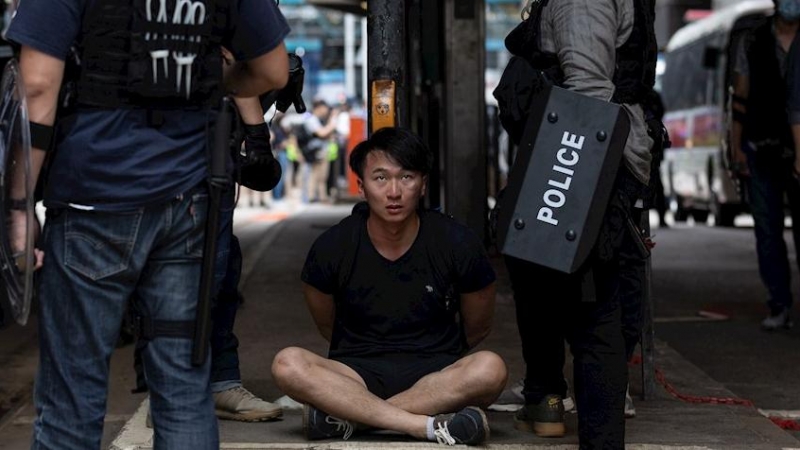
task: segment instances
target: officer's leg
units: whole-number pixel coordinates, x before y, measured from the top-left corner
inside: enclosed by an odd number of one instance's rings
[[[617,291],[619,284],[619,271],[614,261],[595,265],[593,276],[596,292],[596,302],[579,302],[568,326],[568,338],[574,359],[575,398],[579,417],[579,441],[581,450],[598,449],[622,449],[624,445],[624,398],[628,377],[621,323],[621,317]]]
[[[646,260],[639,255],[635,247],[627,246],[620,250],[620,270],[619,277],[620,283],[619,292],[623,338],[625,342],[625,354],[628,361],[632,358],[636,347],[640,339],[642,330],[643,285],[646,268]],[[641,223],[642,214],[647,212],[640,209],[634,209],[632,219],[635,224]]]
[[[576,283],[569,283],[570,277],[559,272],[512,257],[505,258],[514,295],[518,328],[521,338],[523,357],[526,364],[525,383],[523,392],[526,404],[538,404],[546,395],[553,394],[564,397],[567,392],[563,372],[565,354],[564,341],[564,322],[571,319],[565,315],[564,306],[568,299],[576,295]]]
[[[39,333],[40,361],[34,394],[37,417],[34,424],[32,449],[51,449],[80,450],[100,448],[106,403],[110,356],[114,350],[127,300],[131,294],[140,263],[146,256],[145,244],[136,240],[145,232],[141,213],[127,214],[111,214],[50,209],[48,213],[43,238],[43,246],[47,259],[40,273],[39,300]]]
[[[193,332],[185,333],[187,322],[190,330],[196,316],[208,199],[207,193],[197,193],[172,201],[166,211],[164,221],[169,220],[171,225],[162,235],[150,257],[140,279],[137,295],[142,301],[145,315],[158,323],[170,323],[175,335],[171,336],[156,332],[145,348],[143,358],[146,377],[151,394],[150,398],[154,432],[154,449],[176,449],[209,450],[218,448],[218,430],[209,385],[210,357],[201,367],[193,367],[191,361]]]
[[[241,252],[238,241],[233,234],[234,191],[230,190],[223,195],[217,241],[217,252],[214,270],[214,284],[215,300],[211,315],[212,319],[211,346],[211,384],[212,392],[219,392],[240,385],[240,379],[238,353],[238,341],[233,332],[234,324],[239,301],[238,287],[242,263]]]

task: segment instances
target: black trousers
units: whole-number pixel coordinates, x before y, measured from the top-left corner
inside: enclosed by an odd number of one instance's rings
[[[524,395],[527,404],[538,403],[547,394],[565,395],[566,387],[563,372],[565,357],[564,342],[568,343],[573,356],[575,400],[578,411],[580,449],[624,449],[624,399],[628,378],[626,348],[622,322],[622,302],[635,309],[637,303],[636,286],[632,284],[632,268],[639,268],[645,256],[638,251],[641,247],[626,222],[633,214],[631,189],[617,189],[604,219],[603,230],[595,250],[583,269],[574,274],[566,274],[515,258],[505,257],[514,295],[518,325],[526,368]],[[642,320],[640,315],[629,320]],[[584,301],[593,296],[596,301]],[[594,283],[585,282],[588,276]],[[636,335],[636,330],[625,334]],[[639,295],[638,308],[642,304]]]

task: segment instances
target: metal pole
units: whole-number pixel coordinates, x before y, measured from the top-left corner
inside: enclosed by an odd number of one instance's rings
[[[408,86],[406,69],[406,13],[405,0],[370,0],[368,4],[368,64],[370,92],[368,96],[369,126],[371,131],[386,126],[397,126],[408,127]]]
[[[642,286],[642,317],[643,323],[641,340],[640,344],[641,348],[642,360],[641,368],[642,372],[642,381],[643,385],[642,394],[642,400],[654,399],[656,392],[654,334],[653,317],[652,284],[651,280],[652,274],[652,256],[646,260],[645,265],[644,278]],[[650,237],[651,233],[649,218],[649,211],[645,210],[641,220],[641,227],[644,231],[646,236]]]
[[[355,23],[356,19],[354,15],[349,13],[344,15],[344,58],[345,80],[345,92],[348,98],[354,97],[356,93],[355,81]]]

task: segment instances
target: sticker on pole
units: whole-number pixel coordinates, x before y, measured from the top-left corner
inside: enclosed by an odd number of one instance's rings
[[[0,275],[3,289],[0,289],[0,300],[3,304],[3,312],[10,312],[15,321],[21,325],[27,324],[33,291],[34,249],[34,239],[38,226],[34,212],[34,181],[31,175],[31,141],[24,87],[21,79],[17,61],[13,59],[5,66],[0,84],[0,213]]]

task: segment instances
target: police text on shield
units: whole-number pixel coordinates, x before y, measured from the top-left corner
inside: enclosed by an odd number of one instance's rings
[[[564,146],[557,153],[556,157],[559,164],[553,166],[553,173],[548,181],[548,185],[552,187],[543,194],[543,200],[546,206],[540,208],[537,215],[537,220],[556,226],[559,222],[555,214],[559,208],[563,207],[566,203],[569,190],[574,172],[574,168],[579,160],[579,153],[575,150],[581,150],[585,139],[585,136],[578,136],[565,131],[562,138],[561,145]]]

